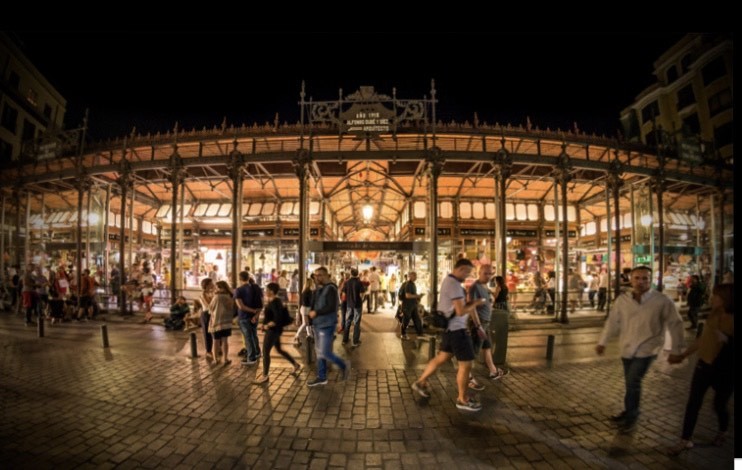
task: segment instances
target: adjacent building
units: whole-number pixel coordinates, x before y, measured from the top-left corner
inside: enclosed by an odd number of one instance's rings
[[[676,156],[690,161],[704,159],[720,159],[733,165],[733,38],[731,34],[708,34],[692,33],[686,35],[657,59],[654,65],[657,82],[641,92],[635,102],[622,111],[621,118],[627,139],[655,146],[659,143],[669,156]]]
[[[24,145],[40,137],[46,130],[61,129],[66,109],[66,101],[62,96],[26,57],[10,36],[0,33],[0,167],[24,157]],[[29,154],[36,152],[25,152]]]

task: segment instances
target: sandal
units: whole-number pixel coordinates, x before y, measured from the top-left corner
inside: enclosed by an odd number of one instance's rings
[[[672,456],[676,456],[686,450],[693,448],[693,442],[684,440],[681,439],[677,444],[668,449],[667,453]]]
[[[294,367],[294,371],[291,372],[291,376],[292,375],[296,377],[299,377],[300,374],[303,369],[303,365],[299,364],[298,364]]]
[[[269,378],[268,376],[264,376],[259,379],[255,379],[254,382],[256,384],[261,384],[259,385],[265,384],[269,382]]]
[[[717,434],[712,442],[713,445],[718,447],[723,446],[726,440],[726,432],[719,432]]]

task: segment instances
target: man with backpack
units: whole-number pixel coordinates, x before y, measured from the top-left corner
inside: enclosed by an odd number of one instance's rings
[[[351,325],[354,325],[353,332],[353,341],[352,346],[356,347],[360,345],[360,328],[362,313],[362,297],[366,289],[359,279],[359,273],[357,268],[352,268],[350,274],[352,276],[343,283],[342,292],[344,295],[347,306],[347,314],[343,328],[343,339],[342,344],[346,344],[349,342],[350,330]]]
[[[400,287],[398,295],[401,303],[401,308],[403,316],[401,331],[401,339],[405,340],[409,339],[406,333],[407,326],[412,318],[418,338],[423,335],[423,331],[422,322],[418,311],[419,305],[419,301],[424,294],[417,294],[415,282],[416,280],[416,272],[409,272],[408,279]]]

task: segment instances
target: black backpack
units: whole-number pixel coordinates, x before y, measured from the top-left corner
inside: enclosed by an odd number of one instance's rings
[[[406,296],[406,287],[407,281],[406,281],[404,282],[403,282],[398,291],[398,299],[401,301],[405,300]]]
[[[282,304],[279,313],[279,317],[277,323],[278,327],[284,327],[291,324],[295,321],[291,316],[287,306],[284,304]]]

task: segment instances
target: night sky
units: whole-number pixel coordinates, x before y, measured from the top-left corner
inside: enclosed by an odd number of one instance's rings
[[[89,137],[93,140],[124,136],[135,126],[139,132],[171,130],[177,120],[186,129],[218,126],[226,116],[228,124],[272,122],[277,111],[281,122],[297,122],[300,81],[306,80],[308,95],[317,100],[337,100],[339,87],[347,94],[369,84],[387,95],[396,87],[398,98],[419,98],[429,93],[431,77],[435,79],[438,96],[438,118],[444,120],[471,121],[475,111],[482,122],[525,124],[527,115],[534,126],[569,129],[575,121],[581,130],[615,137],[619,127],[618,115],[641,91],[654,82],[652,63],[684,34],[680,33],[548,33],[507,34],[487,33],[281,33],[61,32],[15,31],[9,34],[22,42],[23,51],[68,101],[65,126],[72,129],[81,123],[85,107],[90,109]]]

